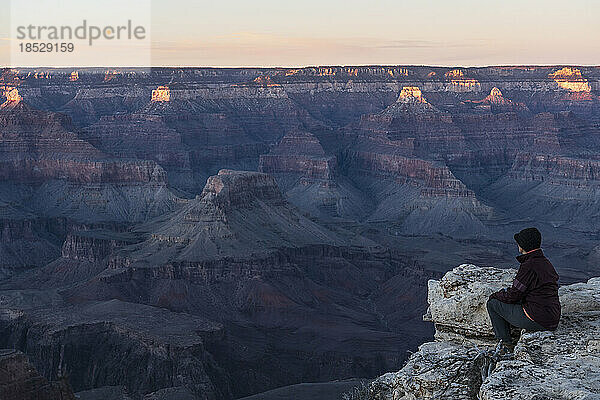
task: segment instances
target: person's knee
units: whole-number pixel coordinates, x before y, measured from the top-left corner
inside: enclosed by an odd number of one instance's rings
[[[490,300],[489,298],[486,304],[486,307],[488,311],[488,312],[496,310],[497,303],[500,302],[496,299],[491,298]]]

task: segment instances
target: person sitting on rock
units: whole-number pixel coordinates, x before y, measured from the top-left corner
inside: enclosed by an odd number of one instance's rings
[[[520,255],[516,257],[521,264],[511,287],[494,293],[490,297],[487,303],[487,308],[496,338],[502,341],[503,346],[510,352],[515,348],[511,336],[511,326],[530,331],[555,330],[558,325],[561,313],[561,308],[558,293],[558,282],[559,277],[552,264],[544,255],[541,248],[541,234],[537,228],[525,228],[513,236],[519,247]]]

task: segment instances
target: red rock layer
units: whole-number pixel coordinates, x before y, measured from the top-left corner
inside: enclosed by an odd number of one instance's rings
[[[445,165],[430,161],[391,154],[360,151],[353,151],[348,154],[352,159],[353,167],[363,173],[394,179],[398,183],[423,187],[421,193],[426,196],[467,197],[475,197],[473,192],[466,187],[461,181],[457,179]]]
[[[336,165],[335,157],[327,157],[314,159],[303,155],[260,155],[259,171],[267,173],[294,173],[301,174],[304,178],[321,179],[326,180],[331,178]]]
[[[38,182],[53,179],[61,179],[79,183],[129,183],[166,182],[166,173],[152,161],[130,161],[112,160],[89,143],[81,139],[77,135],[66,128],[70,122],[68,117],[58,114],[36,110],[20,102],[18,107],[0,110],[0,180],[7,180],[19,182]]]
[[[600,160],[590,160],[573,158],[557,155],[547,155],[523,152],[518,154],[510,171],[509,176],[516,179],[528,181],[535,181],[580,188],[593,187],[600,187]]]
[[[166,183],[166,172],[152,161],[131,162],[103,160],[96,161],[59,159],[22,159],[0,161],[0,180],[27,183],[37,183],[53,179],[67,180],[76,183],[112,183],[125,184],[154,182],[158,184]]]
[[[259,169],[261,172],[277,174],[293,174],[300,175],[307,179],[316,179],[327,180],[332,179],[336,165],[336,158],[333,156],[326,156],[325,151],[316,137],[309,132],[294,130],[285,135],[280,142],[269,154],[260,156]]]
[[[103,151],[113,156],[125,158],[135,158],[155,161],[165,168],[190,169],[189,153],[183,145],[181,135],[166,125],[160,116],[133,114],[131,115],[102,117],[99,122],[85,129],[83,135],[85,139]]]

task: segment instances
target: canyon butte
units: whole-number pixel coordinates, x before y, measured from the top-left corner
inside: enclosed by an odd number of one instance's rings
[[[403,395],[410,396],[407,372],[423,354],[471,354],[445,337],[426,346],[408,360],[408,352],[433,339],[434,327],[421,319],[427,308],[427,285],[462,263],[505,268],[516,267],[513,233],[526,226],[537,225],[544,235],[543,247],[567,286],[600,275],[600,68],[574,66],[457,68],[414,66],[286,68],[20,69],[0,70],[0,349],[1,379],[2,398],[94,399],[234,399],[300,383],[376,377],[390,371],[401,371],[384,379],[402,382]],[[465,398],[475,398],[474,386],[492,400],[501,375],[494,382],[461,383]],[[437,340],[444,325],[434,316]],[[510,365],[501,370],[510,378]],[[539,339],[530,335],[524,345]],[[522,363],[528,348],[521,347]]]

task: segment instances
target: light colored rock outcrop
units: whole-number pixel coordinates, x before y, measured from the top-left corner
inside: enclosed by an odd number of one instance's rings
[[[429,280],[428,285],[428,299],[429,305],[428,314],[423,318],[434,322],[436,330],[435,336],[436,340],[442,340],[460,342],[471,339],[480,340],[493,339],[493,332],[486,308],[486,302],[490,294],[510,285],[516,274],[516,270],[512,269],[507,270],[490,267],[479,267],[468,264],[462,264],[446,274],[439,280]]]
[[[561,307],[563,315],[579,312],[596,311],[600,311],[600,278],[592,278],[586,283],[578,283],[561,287],[559,290],[559,294],[561,301]]]
[[[565,400],[600,400],[600,311],[588,311],[564,316],[556,332],[536,332],[523,334],[515,350],[515,359],[501,362],[493,373],[482,385],[480,396],[481,400],[497,400],[510,399],[517,400],[540,399]]]
[[[534,399],[571,400],[593,400],[600,399],[600,278],[594,278],[585,283],[579,283],[562,287],[559,292],[563,314],[558,329],[553,332],[527,332],[522,335],[515,349],[515,359],[499,363],[498,367],[494,372],[482,385],[480,396],[482,400],[497,400],[509,398],[516,400]]]
[[[480,363],[476,359],[479,351],[474,347],[458,345],[446,342],[429,342],[420,346],[418,351],[412,355],[405,366],[399,372],[386,374],[379,378],[375,383],[381,399],[405,400],[428,399],[442,399],[465,400],[473,399],[476,394],[476,389],[481,383],[479,368]]]
[[[585,400],[600,399],[600,278],[594,278],[589,281],[561,287],[559,292],[563,313],[559,326],[555,332],[523,332],[515,349],[514,358],[498,362],[492,373],[483,380],[481,372],[485,359],[482,352],[494,342],[485,304],[490,294],[497,289],[510,285],[516,271],[469,265],[462,265],[449,272],[439,281],[430,280],[428,295],[429,309],[425,318],[433,322],[436,328],[436,341],[422,344],[400,371],[386,374],[378,378],[365,390],[353,394],[350,398],[357,399],[414,400],[418,399],[515,400],[535,399],[542,400]]]

